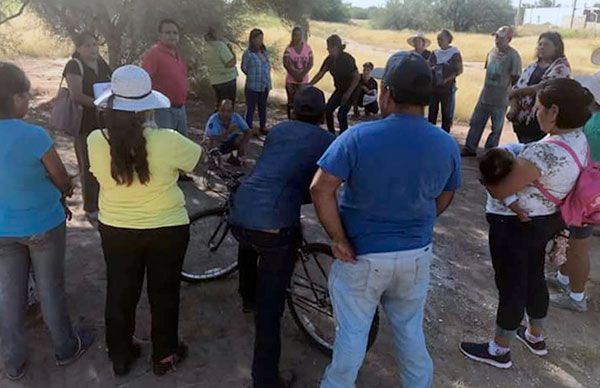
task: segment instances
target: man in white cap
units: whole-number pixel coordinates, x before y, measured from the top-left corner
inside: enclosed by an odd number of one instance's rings
[[[504,125],[506,110],[509,102],[508,95],[511,87],[518,80],[522,70],[521,58],[518,52],[510,46],[513,35],[513,29],[508,26],[502,26],[493,35],[495,39],[495,46],[488,54],[486,61],[486,78],[477,104],[471,118],[470,127],[465,146],[460,154],[467,157],[476,156],[476,152],[484,130],[488,120],[491,119],[491,131],[484,148],[487,150],[498,146]]]
[[[329,289],[337,324],[333,356],[321,383],[321,388],[353,387],[365,355],[369,332],[377,306],[381,303],[394,332],[401,386],[414,388],[433,386],[433,364],[426,347],[423,329],[424,307],[429,283],[433,228],[437,217],[447,209],[461,183],[461,166],[458,146],[451,136],[428,122],[424,116],[424,109],[429,103],[432,91],[432,72],[426,60],[418,53],[400,52],[389,58],[383,75],[380,103],[384,119],[358,125],[343,133],[328,149],[318,163],[320,167],[312,183],[311,193],[320,220],[333,241],[332,246],[335,259],[330,272]],[[336,192],[344,182],[339,200]],[[374,71],[377,78],[382,71]]]

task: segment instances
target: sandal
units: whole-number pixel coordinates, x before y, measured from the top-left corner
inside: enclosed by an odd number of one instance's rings
[[[160,361],[153,361],[153,373],[158,376],[163,376],[169,373],[176,371],[176,366],[184,360],[187,356],[188,349],[186,345],[182,343],[180,343],[175,353],[167,357]]]

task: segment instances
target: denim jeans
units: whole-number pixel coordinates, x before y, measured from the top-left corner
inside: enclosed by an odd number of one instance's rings
[[[560,214],[545,216],[531,217],[531,221],[525,223],[520,221],[516,216],[506,216],[491,214],[486,214],[489,225],[489,244],[492,262],[495,274],[495,280],[499,293],[499,299],[496,322],[496,335],[510,340],[513,338],[526,312],[531,323],[537,327],[542,327],[548,311],[549,297],[544,272],[546,244],[564,227]]]
[[[90,171],[90,164],[88,152],[87,141],[88,133],[80,133],[75,139],[74,147],[79,169],[79,175],[81,186],[83,202],[83,208],[85,212],[98,212],[99,184],[95,176]]]
[[[353,104],[352,97],[344,104],[342,104],[343,95],[344,95],[346,91],[336,89],[330,97],[327,102],[326,111],[326,121],[328,129],[332,134],[335,134],[334,115],[335,110],[339,107],[337,116],[341,134],[348,128],[348,114]]]
[[[187,137],[188,133],[188,125],[186,107],[182,106],[180,107],[174,107],[163,109],[159,109],[155,111],[155,121],[159,128],[172,129]]]
[[[280,322],[285,306],[286,291],[289,285],[297,255],[297,251],[301,243],[301,231],[297,228],[282,229],[277,233],[268,233],[235,227],[231,230],[240,243],[238,259],[240,271],[240,294],[246,302],[256,303],[254,356],[252,370],[253,383],[255,388],[279,388],[279,363],[281,351]]]
[[[264,91],[260,92],[253,91],[246,88],[245,92],[247,108],[246,115],[246,121],[248,125],[252,130],[253,126],[253,123],[255,111],[257,106],[258,106],[259,121],[260,129],[266,129],[267,106],[269,90]]]
[[[320,388],[349,388],[353,387],[366,353],[368,335],[377,306],[381,303],[389,320],[393,330],[398,366],[400,373],[400,386],[413,388],[418,387],[431,387],[433,378],[433,364],[426,347],[423,326],[424,309],[430,277],[430,265],[432,257],[432,246],[414,250],[373,254],[359,256],[356,264],[335,261],[330,271],[329,288],[337,324],[332,363],[327,367]]]
[[[24,330],[27,301],[27,290],[31,266],[35,277],[37,293],[40,301],[43,318],[50,332],[54,346],[54,352],[57,359],[67,359],[77,351],[78,342],[69,317],[64,288],[64,267],[66,228],[64,222],[60,225],[46,232],[24,238],[0,237],[0,332],[5,365],[8,372],[14,374],[27,360],[27,349]]]
[[[475,108],[470,121],[470,128],[466,140],[465,149],[470,152],[476,152],[484,130],[489,118],[491,121],[491,132],[487,139],[485,146],[486,150],[497,147],[499,143],[502,132],[505,119],[506,107],[504,106],[496,106],[478,102]]]
[[[112,227],[100,223],[99,228],[103,252],[107,267],[107,285],[105,318],[106,322],[106,340],[111,360],[119,362],[126,361],[132,357],[132,339],[135,329],[135,321],[136,309],[141,293],[145,275],[147,276],[147,289],[151,313],[151,332],[153,360],[158,361],[176,352],[179,339],[178,334],[180,291],[180,275],[189,240],[189,225],[148,229],[129,229]]]
[[[454,89],[449,93],[434,93],[429,106],[428,121],[432,124],[437,125],[438,114],[441,106],[441,119],[442,121],[441,128],[450,133],[453,122],[455,109],[455,103],[456,89]]]

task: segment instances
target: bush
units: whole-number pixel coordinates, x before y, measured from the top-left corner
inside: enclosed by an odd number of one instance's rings
[[[321,0],[312,8],[311,19],[324,21],[345,23],[349,22],[351,18],[351,8],[341,0]]]
[[[357,7],[352,7],[351,10],[351,17],[352,19],[363,20],[368,20],[373,19],[376,15],[380,8],[376,7],[363,8]]]

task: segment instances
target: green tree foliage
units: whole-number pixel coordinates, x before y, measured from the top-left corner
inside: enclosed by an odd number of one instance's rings
[[[381,28],[424,30],[428,31],[447,28],[457,31],[490,32],[502,25],[511,25],[514,21],[515,11],[509,1],[501,0],[388,0],[384,10],[375,17],[375,26]]]
[[[376,7],[363,8],[357,7],[352,7],[351,10],[351,18],[353,19],[364,20],[369,20],[374,18],[376,14],[380,11],[380,8]]]
[[[312,9],[311,16],[312,19],[325,21],[347,23],[351,18],[351,9],[349,5],[340,0],[320,0],[315,3]]]

